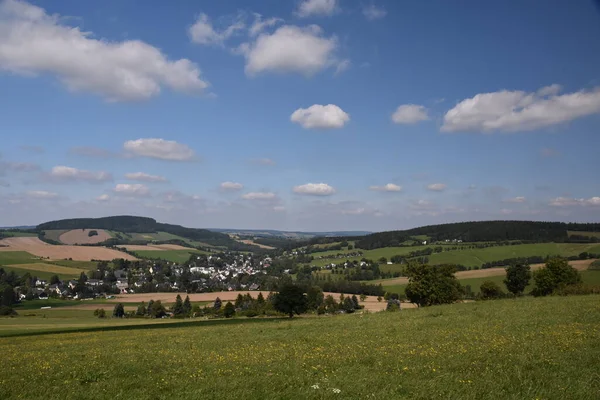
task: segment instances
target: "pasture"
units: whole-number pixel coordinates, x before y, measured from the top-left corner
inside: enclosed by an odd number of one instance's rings
[[[153,250],[136,250],[132,252],[137,256],[143,258],[164,260],[179,263],[184,263],[189,259],[192,254],[206,254],[208,253],[199,250],[191,249],[186,250],[159,250],[161,251]]]
[[[109,231],[104,230],[100,229],[75,229],[62,233],[59,237],[60,242],[68,245],[83,244],[95,244],[103,242],[111,238],[112,237]],[[91,231],[95,231],[98,235],[89,236]]]
[[[95,331],[5,338],[0,339],[3,367],[0,371],[0,398],[59,399],[151,398],[155,399],[188,398],[216,399],[229,398],[292,399],[446,398],[459,399],[594,399],[600,397],[600,382],[597,369],[600,356],[600,296],[574,296],[476,302],[381,313],[283,319],[242,319],[171,322],[145,320],[140,326],[125,326],[138,321],[86,321],[79,329],[91,328]]]

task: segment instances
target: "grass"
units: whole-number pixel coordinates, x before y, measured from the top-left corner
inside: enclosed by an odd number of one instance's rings
[[[84,322],[95,331],[18,337],[0,340],[3,363],[0,372],[0,398],[66,399],[148,398],[155,399],[188,398],[217,399],[230,398],[259,399],[363,399],[367,398],[414,399],[448,398],[455,399],[595,399],[599,395],[598,362],[600,355],[600,296],[529,298],[449,305],[390,313],[288,319],[244,319],[167,323],[146,320],[142,325],[126,326],[131,321],[97,320]],[[36,316],[7,319],[16,325],[29,318],[32,326],[42,319]],[[73,326],[68,315],[78,311],[56,310],[62,317],[64,326]]]
[[[580,231],[567,231],[569,237],[573,235],[577,235],[591,237],[595,237],[600,238],[600,232],[596,232]]]
[[[65,233],[71,230],[45,230],[45,235],[43,236],[47,239],[50,239],[62,243],[60,240],[60,236],[64,233]]]
[[[206,254],[208,253],[199,250],[195,250],[190,250],[146,250],[134,251],[135,255],[140,257],[152,259],[160,259],[180,263],[186,262],[192,254]]]
[[[0,232],[3,236],[8,237],[37,237],[37,233],[26,232],[12,231],[8,231],[0,230]]]
[[[40,258],[33,255],[27,252],[21,251],[0,251],[0,266],[7,265],[21,264],[25,264],[35,262],[40,260]]]
[[[20,271],[24,271],[29,272],[32,276],[36,276],[40,278],[47,278],[57,274],[62,279],[66,279],[79,277],[82,271],[82,270],[74,268],[40,262],[38,263],[9,265],[3,267],[7,270],[14,268]]]
[[[88,261],[66,260],[53,260],[51,261],[46,261],[46,263],[51,264],[74,268],[82,270],[87,272],[88,271],[97,269],[98,262],[94,261]]]
[[[459,279],[462,286],[470,285],[473,293],[479,293],[481,284],[486,281],[491,281],[497,283],[506,293],[506,288],[503,282],[505,275],[496,275],[498,276],[493,276],[481,278],[477,278]],[[600,285],[600,270],[588,270],[580,272],[583,284]],[[382,283],[384,290],[393,293],[403,294],[406,286],[406,284],[402,284],[386,285]],[[533,280],[532,280],[526,290],[526,292],[530,291],[533,287]]]
[[[536,244],[529,244],[505,246],[497,246],[481,249],[472,249],[458,250],[432,254],[429,257],[429,264],[435,264],[450,263],[459,264],[467,266],[480,266],[484,263],[511,258],[535,256],[548,256],[557,255],[566,257],[577,255],[584,252],[600,253],[600,244],[559,243],[540,243]]]

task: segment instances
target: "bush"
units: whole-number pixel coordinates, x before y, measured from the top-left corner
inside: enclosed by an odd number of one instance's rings
[[[97,236],[98,234],[99,233],[95,230],[92,230],[88,232],[88,237]]]
[[[564,288],[565,286],[578,284],[582,281],[579,272],[569,265],[567,260],[563,258],[552,258],[546,262],[546,267],[536,271],[533,275],[536,286],[532,292],[533,296],[543,296],[551,294],[556,290]]]
[[[0,316],[15,316],[19,314],[12,308],[8,306],[0,306]]]
[[[499,286],[495,282],[491,281],[484,281],[480,287],[480,293],[482,299],[495,299],[503,297],[504,294]]]
[[[600,270],[600,260],[595,260],[597,261],[592,262],[588,269],[591,270]]]
[[[223,310],[223,314],[225,317],[226,318],[230,318],[234,316],[235,314],[235,307],[231,302],[227,302]]]
[[[569,285],[565,286],[554,291],[554,294],[562,296],[575,295],[581,295],[600,294],[600,285],[583,284],[579,283],[581,284]]]
[[[102,308],[100,308],[95,310],[93,315],[96,317],[100,318],[104,318],[106,317],[106,313],[104,309]]]

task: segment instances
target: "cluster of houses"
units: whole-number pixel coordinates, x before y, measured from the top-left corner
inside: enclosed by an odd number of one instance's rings
[[[105,295],[165,291],[192,291],[196,292],[220,290],[258,290],[261,282],[273,260],[268,256],[258,260],[247,254],[235,253],[224,253],[219,255],[199,256],[183,264],[163,261],[144,260],[128,264],[122,269],[111,269],[106,265],[90,272],[90,277],[83,277],[77,280],[61,281],[50,284],[46,279],[35,279],[28,288],[22,287],[18,294],[21,299],[25,299],[28,295],[37,298],[60,297],[78,299]]]

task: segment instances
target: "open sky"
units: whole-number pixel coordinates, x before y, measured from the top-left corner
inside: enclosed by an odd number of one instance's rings
[[[254,1],[87,1],[73,0],[33,1],[0,0],[0,226],[34,224],[61,218],[134,214],[192,227],[261,228],[296,230],[390,230],[451,221],[502,219],[600,221],[600,7],[593,0],[501,1],[268,0]]]

